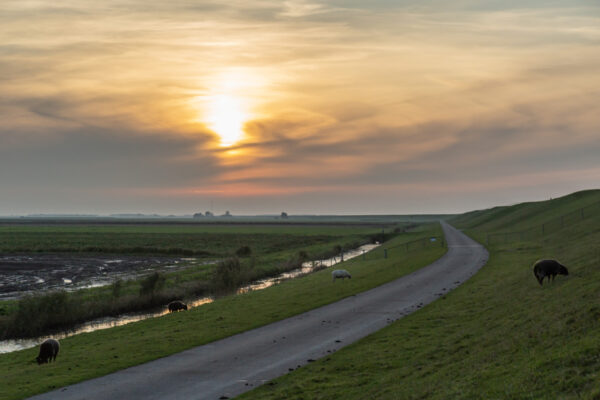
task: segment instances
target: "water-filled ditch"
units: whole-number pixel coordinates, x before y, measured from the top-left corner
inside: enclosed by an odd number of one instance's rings
[[[286,280],[302,276],[315,270],[325,267],[330,267],[342,261],[357,257],[379,246],[379,244],[367,244],[357,248],[344,252],[342,256],[334,257],[323,260],[310,261],[303,263],[302,267],[294,270],[283,273],[275,277],[259,280],[239,289],[238,294],[256,290],[261,290],[279,283]],[[60,339],[82,333],[114,327],[150,318],[158,317],[167,314],[168,310],[166,308],[153,312],[124,314],[117,317],[104,317],[84,323],[67,332],[50,335],[54,338]],[[6,353],[34,347],[50,336],[43,336],[43,337],[20,339],[13,339],[0,341],[0,353]],[[187,302],[188,308],[197,307],[214,301],[211,297],[204,297]]]

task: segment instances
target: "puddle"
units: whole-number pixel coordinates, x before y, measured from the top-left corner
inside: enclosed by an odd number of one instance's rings
[[[147,313],[138,313],[124,314],[117,317],[106,317],[87,322],[78,326],[72,330],[67,332],[29,339],[13,339],[0,341],[0,354],[21,350],[37,346],[46,339],[50,337],[61,339],[81,333],[92,332],[98,330],[111,328],[150,318],[159,317],[168,313],[166,306],[163,310]],[[311,261],[303,263],[301,268],[283,273],[275,277],[257,281],[249,285],[238,290],[238,294],[245,293],[256,290],[261,290],[280,283],[283,281],[301,276],[311,272],[316,268],[326,267],[330,267],[340,262],[360,256],[379,246],[379,244],[367,244],[355,249],[345,252],[342,257],[333,257],[328,259]],[[202,297],[187,303],[188,309],[210,303],[214,300],[210,297]]]
[[[50,254],[28,255],[12,254],[8,255],[0,255],[0,300],[17,299],[27,294],[56,289],[75,290],[108,285],[119,279],[132,279],[145,272],[164,269],[173,270],[190,266],[215,262],[189,258],[126,256],[94,256]]]

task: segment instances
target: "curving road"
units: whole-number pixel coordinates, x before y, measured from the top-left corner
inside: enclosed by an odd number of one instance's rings
[[[387,284],[323,307],[259,328],[141,365],[33,397],[37,400],[67,400],[84,399],[89,400],[214,399],[234,397],[302,365],[325,356],[382,328],[391,322],[416,310],[464,282],[486,263],[488,254],[485,248],[449,225],[442,223],[449,249],[445,255],[430,265]]]

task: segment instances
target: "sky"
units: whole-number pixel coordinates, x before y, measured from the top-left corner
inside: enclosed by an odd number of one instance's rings
[[[361,1],[261,0],[151,1],[147,0],[61,1],[1,0],[0,5],[0,216],[45,213],[99,214],[128,213],[188,214],[207,211],[240,215],[267,214],[381,214],[454,213],[525,201],[543,200],[584,189],[600,188],[600,2],[595,1],[487,0]]]

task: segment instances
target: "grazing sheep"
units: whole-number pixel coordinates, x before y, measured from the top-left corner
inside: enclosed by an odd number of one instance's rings
[[[36,359],[38,364],[48,363],[51,361],[55,361],[59,351],[60,347],[59,342],[54,339],[46,339],[40,346],[40,350],[39,354]]]
[[[541,286],[543,283],[543,279],[548,276],[548,282],[552,277],[552,282],[556,275],[560,274],[565,275],[569,275],[567,268],[555,260],[548,259],[546,260],[539,260],[535,262],[533,272]]]
[[[169,312],[173,312],[183,310],[187,310],[187,305],[184,303],[180,301],[174,301],[168,304],[168,306]]]
[[[346,278],[351,279],[351,276],[349,272],[345,270],[336,270],[332,271],[332,281],[334,281],[339,278],[340,279],[344,279]]]

